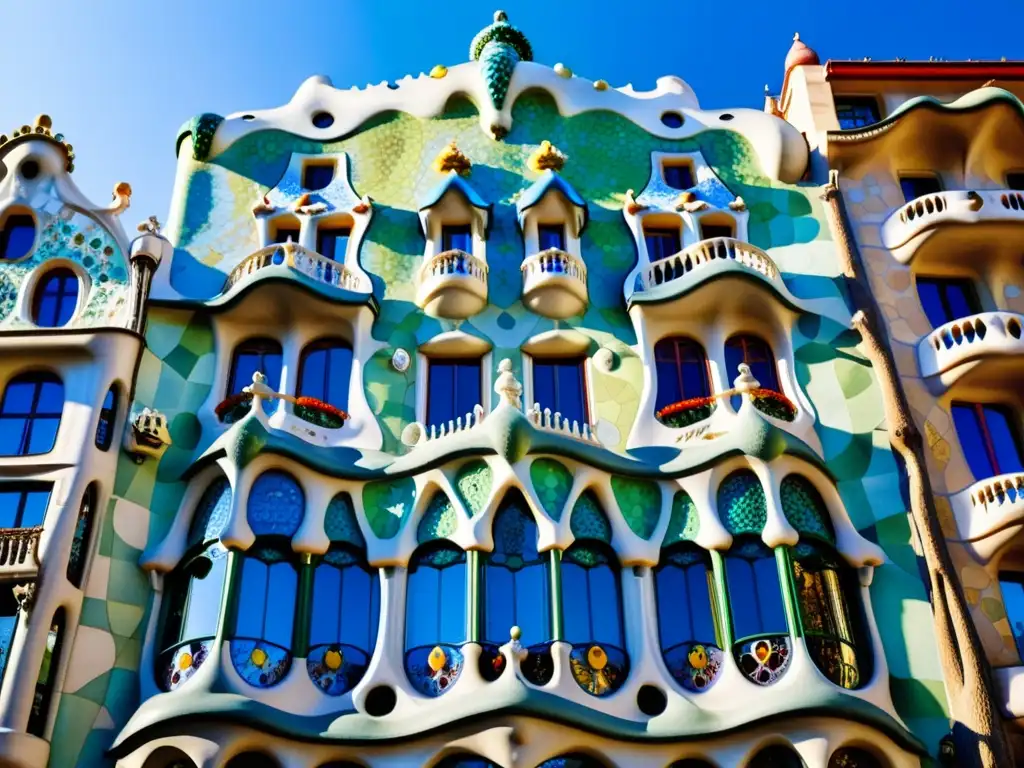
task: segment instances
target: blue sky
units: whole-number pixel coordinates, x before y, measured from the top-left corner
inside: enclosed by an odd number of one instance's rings
[[[46,111],[76,149],[76,183],[97,202],[106,202],[116,181],[129,180],[135,192],[125,223],[129,227],[152,213],[166,217],[173,183],[175,130],[192,115],[207,111],[221,114],[283,105],[307,76],[327,73],[338,87],[360,86],[465,61],[471,36],[488,23],[497,6],[531,39],[538,62],[563,62],[581,76],[649,90],[660,75],[677,74],[690,83],[704,107],[761,107],[764,84],[779,89],[783,61],[795,30],[825,58],[1024,58],[1022,0],[901,0],[817,0],[649,3],[600,0],[496,0],[499,4],[378,0],[272,3],[265,0],[53,0],[4,2],[5,41],[0,49],[0,130],[5,133]]]

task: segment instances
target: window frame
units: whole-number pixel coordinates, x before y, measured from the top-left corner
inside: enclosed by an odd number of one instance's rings
[[[558,406],[558,381],[555,375],[553,389],[555,394],[556,402],[550,406],[544,404],[538,399],[537,374],[537,365],[547,366],[560,365],[565,365],[576,360],[580,374],[581,398],[582,415],[583,419],[580,423],[581,428],[584,424],[593,426],[590,398],[591,389],[589,380],[588,359],[584,353],[561,355],[528,355],[530,362],[530,389],[527,407],[531,407],[535,403],[539,403],[541,412],[550,407],[552,416],[557,412],[561,414],[563,423],[572,422]]]
[[[0,429],[6,429],[5,422],[12,420],[23,420],[22,434],[17,451],[10,454],[0,454],[6,457],[43,456],[52,453],[57,446],[61,428],[66,401],[66,393],[63,381],[56,373],[44,370],[36,370],[19,373],[7,381],[0,397]],[[34,388],[28,412],[9,413],[6,408],[8,394],[12,385],[30,383]],[[57,419],[52,441],[46,450],[37,452],[29,452],[38,421]],[[60,389],[60,411],[48,412],[39,412],[39,404],[45,384],[56,384]]]
[[[897,174],[898,182],[906,204],[908,204],[922,197],[929,195],[937,194],[945,191],[945,187],[941,175],[935,172],[925,171],[902,171]],[[910,185],[925,181],[934,182],[938,189],[918,193],[913,197],[907,197],[908,190],[905,184]],[[919,192],[915,189],[911,191]]]
[[[53,495],[53,483],[42,481],[18,481],[0,483],[0,493],[16,492],[21,494],[12,525],[3,527],[20,530],[27,530],[37,528],[42,529],[45,525],[46,518]],[[43,508],[42,518],[38,524],[29,526],[24,526],[24,515],[29,493],[45,491],[47,495],[46,502]]]
[[[683,236],[682,225],[674,226],[667,225],[649,226],[645,224],[642,228],[642,232],[646,254],[649,262],[654,263],[668,258],[683,250]],[[651,245],[652,239],[663,241],[671,240],[676,246],[674,250],[656,256],[653,251],[661,248],[652,250]]]
[[[0,263],[17,263],[30,255],[35,248],[38,237],[38,226],[35,218],[32,214],[25,212],[11,212],[5,219],[0,230]],[[8,250],[10,246],[11,232],[17,228],[24,228],[31,229],[32,235],[32,240],[27,250],[21,255],[12,257],[8,256]]]
[[[238,371],[239,358],[241,354],[256,354],[243,351],[246,346],[258,342],[276,345],[277,349],[276,354],[280,355],[278,381],[274,383],[268,379],[268,385],[276,391],[280,389],[283,377],[284,357],[282,344],[276,339],[266,336],[252,336],[237,343],[232,350],[230,367],[226,384],[225,398],[241,393],[243,387],[248,386],[251,382],[242,383],[236,391],[232,391]],[[263,350],[259,352],[261,365],[263,364],[267,351]],[[266,374],[265,370],[259,371]]]
[[[440,252],[459,251],[472,255],[474,248],[474,235],[472,223],[447,223],[441,222],[439,237]],[[456,245],[453,241],[453,236],[465,237],[467,247],[463,248]]]
[[[950,414],[960,446],[966,457],[967,452],[956,423],[955,413],[958,408],[969,408],[973,411],[974,423],[979,431],[979,435],[986,454],[986,458],[994,474],[978,478],[969,459],[968,466],[976,481],[1024,470],[1024,450],[1019,411],[1009,404],[997,402],[984,402],[952,401],[950,405]],[[1006,422],[1011,440],[1016,453],[1016,464],[1023,469],[1004,469],[993,441],[986,411],[993,411],[1002,415]]]
[[[696,184],[696,180],[693,163],[687,160],[681,160],[668,158],[661,161],[661,178],[666,187],[681,191],[692,189]],[[689,185],[683,186],[679,186],[670,182],[670,168],[673,176],[676,173],[684,173],[689,179]]]
[[[31,322],[39,328],[57,329],[69,326],[77,317],[82,300],[83,288],[81,275],[69,266],[61,265],[47,270],[39,276],[32,288],[31,315]],[[48,298],[54,298],[53,324],[41,320],[42,303]],[[70,299],[72,305],[64,322],[59,322]],[[59,285],[55,293],[48,294],[49,288],[55,280]],[[70,285],[74,286],[73,294],[66,289]]]
[[[423,416],[423,422],[429,430],[431,426],[447,426],[449,420],[454,421],[459,418],[465,417],[467,413],[472,413],[476,404],[486,409],[484,402],[473,403],[467,410],[460,410],[456,405],[458,398],[458,376],[453,374],[453,382],[451,406],[452,412],[451,419],[435,421],[431,419],[432,386],[435,366],[472,366],[476,368],[478,374],[479,400],[485,400],[484,381],[484,356],[428,356],[424,357],[426,363],[425,370]]]
[[[880,101],[876,95],[862,94],[845,94],[834,96],[834,108],[837,120],[841,130],[855,130],[876,124],[882,119],[882,111]],[[858,115],[861,110],[865,110],[875,119],[868,121],[863,121]],[[844,125],[844,119],[855,123],[850,125]],[[850,114],[849,118],[844,118],[844,112]]]
[[[302,174],[301,179],[302,189],[306,191],[315,192],[325,189],[333,183],[337,174],[337,163],[333,161],[312,160],[304,163],[302,167]],[[330,172],[330,176],[324,184],[317,186],[313,186],[309,185],[311,172],[316,173],[322,172],[326,170]]]
[[[94,443],[97,448],[105,453],[112,446],[117,418],[119,401],[119,389],[116,383],[108,389],[100,408],[95,432]],[[108,399],[112,401],[108,408],[107,404]]]
[[[474,612],[470,602],[472,591],[471,582],[474,566],[471,554],[451,540],[441,538],[422,543],[416,549],[410,558],[406,573],[406,591],[403,609],[403,636],[402,640],[403,656],[407,657],[410,652],[420,648],[438,645],[461,646],[474,640]],[[410,627],[414,625],[410,620],[410,613],[416,609],[410,606],[412,590],[408,587],[416,573],[422,568],[428,568],[436,574],[438,598],[433,606],[434,616],[435,638],[426,645],[410,645]],[[461,565],[463,571],[461,583],[462,626],[460,639],[451,639],[444,636],[445,624],[443,614],[445,602],[442,598],[442,590],[441,575],[443,571],[456,565]],[[424,560],[435,552],[443,550],[459,553],[460,559],[439,568],[431,564],[424,564]]]
[[[321,256],[332,261],[344,264],[347,257],[348,244],[352,235],[352,226],[332,225],[328,224],[324,226],[318,225],[316,229],[316,252]],[[327,237],[334,237],[334,248],[331,256],[325,253],[323,246]],[[344,247],[339,255],[338,248],[338,241],[344,239]]]
[[[970,277],[956,276],[952,277],[927,275],[920,275],[915,278],[915,290],[923,311],[935,330],[947,324],[982,312],[982,306],[977,288],[976,281]],[[939,305],[936,309],[947,318],[941,323],[935,325],[929,306],[921,292],[921,285],[932,287],[938,295]],[[949,292],[952,288],[960,288],[965,303],[971,311],[964,315],[959,315],[953,310]]]
[[[710,363],[706,351],[700,342],[688,336],[667,336],[660,339],[654,344],[652,356],[656,381],[655,412],[675,403],[699,397],[710,397],[714,388]],[[676,376],[676,385],[681,396],[679,400],[663,401],[663,390],[660,364],[673,366]],[[687,391],[684,366],[701,367],[705,391],[701,393],[691,393]],[[680,354],[681,348],[687,348],[699,352],[703,365],[697,360],[684,360]],[[666,344],[671,344],[672,358],[659,357],[659,353],[664,353]]]
[[[348,340],[341,337],[324,337],[307,343],[302,349],[299,356],[298,373],[296,381],[296,397],[314,397],[347,413],[352,389],[352,377],[355,366],[355,359],[353,346]],[[349,354],[348,369],[345,385],[344,403],[333,403],[327,396],[330,390],[332,368],[330,364],[332,352],[337,350],[347,350]],[[323,397],[314,396],[305,391],[305,377],[307,370],[308,357],[317,352],[327,352],[327,358],[324,371]]]
[[[567,228],[565,222],[539,222],[537,225],[537,234],[538,250],[543,251],[554,249],[562,251],[566,250],[568,241]],[[545,236],[557,233],[558,245],[545,245]]]

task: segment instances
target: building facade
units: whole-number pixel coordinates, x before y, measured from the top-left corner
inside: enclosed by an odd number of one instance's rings
[[[1019,726],[1024,715],[1024,564],[1022,550],[1024,467],[1021,454],[1021,373],[1018,366],[1024,307],[1024,264],[1016,226],[1024,215],[1024,156],[1020,148],[1024,68],[1017,62],[915,62],[831,61],[821,67],[816,54],[797,40],[787,65],[786,82],[779,100],[769,100],[769,110],[787,118],[807,136],[819,180],[832,170],[833,206],[842,206],[849,263],[859,270],[889,350],[887,355],[903,394],[891,409],[891,420],[904,420],[920,446],[921,516],[914,516],[923,539],[935,538],[939,544],[929,562],[936,602],[937,634],[948,649],[947,672],[953,716],[976,731],[997,734],[1004,722],[1014,764],[1024,763],[1024,738]]]
[[[278,109],[194,118],[178,131],[176,185],[166,226],[151,219],[130,244],[116,217],[129,203],[125,184],[105,210],[85,202],[70,180],[74,154],[44,116],[0,144],[0,346],[4,526],[0,551],[6,672],[0,690],[0,762],[22,767],[115,765],[124,768],[695,768],[702,766],[853,768],[931,765],[949,745],[950,715],[961,724],[944,637],[936,631],[933,553],[976,556],[975,547],[926,538],[915,502],[921,474],[903,452],[891,400],[902,388],[871,345],[849,263],[860,225],[854,160],[861,137],[822,121],[821,64],[800,45],[787,62],[783,96],[761,109],[704,110],[684,80],[665,76],[647,93],[534,62],[529,40],[500,14],[472,40],[468,62],[362,89],[340,89],[318,75]],[[928,226],[878,254],[889,261],[865,278],[884,312],[913,281],[895,254]],[[1011,368],[1010,305],[981,321]],[[999,584],[995,575],[960,602],[988,616]],[[953,732],[961,765],[1000,746]],[[944,533],[955,539],[960,498],[935,496]],[[917,359],[895,343],[919,318],[888,329],[901,377]],[[970,109],[904,109],[956,121],[985,112],[974,99]],[[1017,481],[987,477],[988,504],[1003,504]],[[954,413],[926,444],[952,453],[948,426]],[[981,659],[981,690],[991,695],[990,656]],[[1008,522],[984,535],[1009,547]],[[985,136],[1012,143],[993,116]],[[1003,658],[1021,662],[992,624]],[[940,306],[956,301],[937,281]]]

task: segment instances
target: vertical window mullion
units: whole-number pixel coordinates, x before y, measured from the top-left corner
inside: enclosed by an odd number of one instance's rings
[[[985,411],[985,407],[981,404],[975,404],[975,414],[978,425],[979,431],[982,436],[990,461],[994,474],[1001,474],[1000,466],[997,454],[992,440],[987,421],[987,415]]]

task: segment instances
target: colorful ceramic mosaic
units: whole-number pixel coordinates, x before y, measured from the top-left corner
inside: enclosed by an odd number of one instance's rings
[[[695,643],[677,646],[667,651],[664,655],[666,665],[675,680],[688,690],[695,692],[702,692],[708,690],[720,676],[724,658],[723,651],[715,645]]]
[[[778,680],[787,670],[791,656],[790,641],[788,637],[766,637],[747,641],[737,646],[734,651],[737,663],[742,671],[751,681],[761,685],[770,685]]]
[[[628,674],[629,666],[628,657],[622,649],[602,644],[587,644],[575,645],[570,653],[570,667],[574,679],[583,690],[594,696],[603,696],[612,693],[620,687]]]
[[[411,683],[421,693],[428,696],[439,696],[452,688],[461,674],[464,664],[464,657],[461,649],[450,645],[439,645],[432,648],[424,647],[413,649],[407,652],[405,664],[406,672]]]
[[[329,696],[338,696],[350,691],[363,676],[369,663],[369,658],[364,651],[353,646],[340,644],[329,644],[310,648],[305,665],[310,678],[317,687]]]

